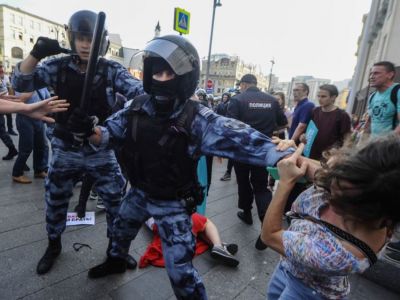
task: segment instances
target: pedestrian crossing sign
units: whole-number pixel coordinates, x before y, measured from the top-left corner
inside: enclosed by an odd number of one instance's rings
[[[174,19],[174,30],[182,34],[187,34],[189,33],[190,19],[190,14],[189,12],[184,10],[184,9],[179,8],[175,8]]]

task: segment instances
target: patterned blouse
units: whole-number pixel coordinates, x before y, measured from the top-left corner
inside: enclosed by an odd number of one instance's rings
[[[350,285],[347,276],[352,273],[360,273],[366,270],[370,265],[367,258],[360,259],[344,248],[340,240],[324,227],[311,221],[300,219],[293,219],[290,226],[283,234],[283,241],[285,256],[281,258],[283,267],[297,278],[328,299],[343,299],[350,293]],[[291,210],[301,214],[306,214],[314,217],[320,220],[320,212],[322,208],[326,207],[329,193],[314,186],[301,193],[293,205]]]

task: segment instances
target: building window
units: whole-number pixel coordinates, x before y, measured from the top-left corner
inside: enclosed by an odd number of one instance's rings
[[[11,54],[12,58],[24,59],[23,58],[23,50],[21,48],[17,47],[13,47],[11,50]]]
[[[21,26],[23,25],[23,20],[22,16],[18,16],[18,25],[22,25]]]
[[[18,34],[18,39],[22,41],[23,39],[23,34],[24,33],[20,32]]]
[[[31,44],[32,43],[33,45],[34,41],[34,37],[31,36],[29,40]]]
[[[15,15],[13,14],[11,14],[11,22],[15,24]]]
[[[33,29],[34,29],[34,24],[33,20],[30,20],[30,28]]]

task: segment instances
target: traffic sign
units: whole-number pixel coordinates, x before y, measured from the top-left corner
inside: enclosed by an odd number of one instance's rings
[[[212,88],[206,88],[206,93],[209,94],[213,94],[214,93],[214,89]]]
[[[210,89],[214,88],[213,87],[213,81],[212,80],[208,80],[207,83],[206,87]]]
[[[181,8],[175,8],[174,17],[174,30],[182,34],[189,34],[190,20],[190,13]]]

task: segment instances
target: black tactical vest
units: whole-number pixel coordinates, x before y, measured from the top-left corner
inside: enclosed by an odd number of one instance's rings
[[[151,197],[164,200],[172,200],[180,197],[198,183],[197,174],[197,165],[198,159],[188,156],[188,146],[190,139],[190,127],[198,106],[195,102],[188,100],[181,114],[174,120],[149,116],[141,107],[143,103],[150,99],[150,95],[143,95],[135,98],[131,106],[128,123],[127,138],[123,147],[123,155],[131,184],[143,190]]]
[[[57,76],[57,84],[55,92],[59,99],[66,99],[70,104],[69,110],[56,114],[56,122],[61,126],[67,123],[69,117],[76,107],[80,106],[81,97],[85,78],[85,73],[78,73],[67,66],[73,58],[71,57],[60,58],[60,63]],[[101,125],[112,112],[111,108],[107,101],[107,97],[106,93],[108,69],[107,64],[104,60],[100,59],[99,62],[97,71],[92,88],[91,98],[87,106],[87,111],[88,115],[94,115],[99,118],[99,122]]]

